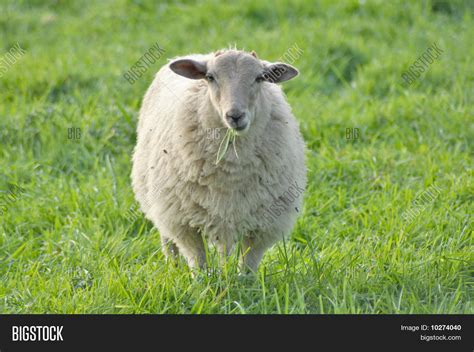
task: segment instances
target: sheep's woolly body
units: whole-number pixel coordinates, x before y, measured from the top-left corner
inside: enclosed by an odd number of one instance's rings
[[[161,233],[163,243],[172,241],[194,266],[202,262],[201,234],[224,251],[229,251],[241,238],[262,251],[289,234],[301,209],[302,192],[295,192],[295,187],[306,188],[306,171],[304,163],[304,144],[297,124],[279,86],[266,82],[255,104],[255,121],[247,133],[236,138],[235,146],[238,158],[231,146],[221,161],[216,166],[216,157],[220,143],[225,134],[225,129],[220,129],[220,138],[212,139],[209,132],[213,129],[222,128],[207,95],[207,85],[205,81],[187,79],[176,74],[166,65],[157,74],[144,99],[139,118],[137,143],[133,158],[132,184],[136,197],[147,218],[151,220]],[[186,56],[196,60],[210,59],[211,54]],[[288,197],[289,189],[297,198]]]

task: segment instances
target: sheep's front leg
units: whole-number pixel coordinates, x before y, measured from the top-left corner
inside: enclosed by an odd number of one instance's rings
[[[161,239],[162,251],[167,259],[177,260],[179,254],[179,250],[175,243],[168,237],[167,238],[164,234],[160,234]]]
[[[254,241],[251,237],[245,237],[242,242],[242,254],[240,260],[240,268],[241,272],[251,271],[256,272],[265,251],[268,247],[262,243]]]
[[[204,243],[202,237],[197,230],[190,229],[181,230],[178,236],[173,237],[173,241],[176,245],[179,250],[179,253],[184,256],[190,268],[195,269],[199,268],[203,268],[206,264],[206,252],[204,247]]]

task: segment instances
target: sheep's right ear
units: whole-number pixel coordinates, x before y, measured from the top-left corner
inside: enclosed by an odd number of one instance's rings
[[[205,63],[189,59],[181,59],[173,62],[169,64],[170,69],[177,74],[187,78],[194,79],[200,79],[204,78],[207,72],[207,68]]]

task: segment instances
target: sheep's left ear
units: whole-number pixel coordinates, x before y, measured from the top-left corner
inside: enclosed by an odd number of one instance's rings
[[[292,66],[288,64],[282,63],[274,63],[266,66],[264,74],[263,73],[263,78],[267,81],[271,83],[278,83],[287,81],[295,77],[299,74],[298,70]]]
[[[181,59],[173,62],[169,64],[170,69],[177,74],[191,79],[200,79],[205,78],[207,71],[207,66],[205,62],[201,62],[189,59]]]

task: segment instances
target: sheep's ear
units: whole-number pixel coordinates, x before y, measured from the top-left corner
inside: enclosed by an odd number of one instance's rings
[[[207,68],[205,63],[189,59],[181,59],[173,62],[169,65],[170,69],[177,74],[191,79],[200,79],[204,78],[207,72]]]
[[[271,83],[278,83],[287,81],[295,77],[299,74],[298,70],[292,66],[284,63],[273,63],[275,64],[270,64],[265,67],[265,71],[262,77],[267,81]]]

